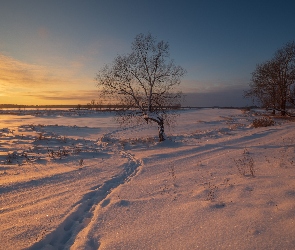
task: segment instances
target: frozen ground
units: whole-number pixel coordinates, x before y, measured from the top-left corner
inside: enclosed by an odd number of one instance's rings
[[[252,112],[223,109],[201,109],[181,112],[173,129],[167,130],[168,140],[163,143],[157,143],[156,126],[146,127],[119,128],[114,121],[111,113],[84,112],[24,111],[19,115],[1,114],[0,133],[0,249],[156,249],[295,249],[295,157],[294,153],[295,123],[287,120],[276,120],[276,126],[257,128],[250,127],[252,120],[258,117]]]

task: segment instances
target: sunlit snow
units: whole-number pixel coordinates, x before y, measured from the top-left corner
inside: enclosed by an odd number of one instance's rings
[[[37,111],[13,111],[12,115],[2,110],[0,129],[0,249],[170,249],[295,249],[295,157],[294,153],[295,123],[287,119],[275,119],[275,126],[253,128],[252,121],[259,116],[256,112],[236,109],[216,109],[179,110],[175,125],[166,129],[167,140],[161,143],[157,141],[157,124],[135,125],[131,127],[119,127],[113,118],[113,112],[43,110]]]

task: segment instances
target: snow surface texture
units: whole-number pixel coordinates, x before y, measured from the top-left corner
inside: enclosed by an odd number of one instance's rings
[[[168,140],[162,143],[157,143],[157,126],[136,126],[129,128],[118,128],[110,113],[100,112],[22,111],[19,115],[1,114],[0,136],[0,249],[178,249],[295,249],[295,157],[294,153],[295,123],[287,120],[276,120],[276,126],[257,128],[250,127],[253,119],[257,118],[255,113],[231,109],[200,109],[181,112],[173,129],[166,129]]]

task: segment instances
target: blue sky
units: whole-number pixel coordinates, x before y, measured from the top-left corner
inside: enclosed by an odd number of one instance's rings
[[[248,88],[252,72],[256,65],[272,57],[275,51],[286,43],[295,40],[295,1],[253,1],[205,0],[201,1],[131,0],[58,0],[2,0],[0,4],[0,103],[35,104],[85,104],[93,99],[99,100],[94,80],[96,72],[105,64],[111,63],[116,55],[130,52],[131,43],[137,34],[150,32],[160,40],[168,41],[170,45],[170,53],[175,62],[186,69],[187,73],[182,82],[181,89],[186,95],[186,105],[205,106],[243,106],[252,102],[242,98],[243,90]]]

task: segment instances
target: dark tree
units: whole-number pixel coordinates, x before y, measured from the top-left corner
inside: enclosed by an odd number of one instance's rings
[[[291,90],[295,82],[295,42],[291,42],[293,43],[288,43],[281,49],[276,52],[274,60],[275,60],[276,64],[275,72],[276,72],[279,89],[279,100],[281,112],[282,116],[286,114],[286,106],[287,102],[290,102],[292,97],[291,94]]]
[[[279,109],[278,100],[279,95],[278,90],[277,77],[275,73],[275,66],[273,61],[269,61],[263,64],[258,64],[254,72],[252,72],[252,76],[250,86],[250,90],[245,92],[245,97],[252,97],[254,102],[255,99],[259,101],[262,106],[266,108],[270,108],[273,110],[273,114],[275,114],[275,110]]]
[[[154,122],[158,125],[159,135],[159,141],[165,141],[164,126],[164,121],[168,119],[171,108],[180,105],[181,93],[176,91],[175,87],[179,85],[185,73],[183,68],[174,64],[169,55],[169,46],[167,42],[161,41],[157,42],[155,38],[150,34],[146,35],[140,34],[136,36],[131,48],[131,53],[124,55],[120,55],[116,57],[111,65],[107,65],[100,70],[96,77],[97,84],[102,94],[116,101],[125,108],[124,112],[120,113],[121,117],[121,121],[125,122],[130,118],[137,118],[144,119],[147,123],[150,121]]]
[[[252,77],[250,85],[250,90],[245,92],[245,97],[251,97],[257,100],[264,106],[271,109],[281,111],[281,115],[286,115],[286,107],[288,103],[295,104],[295,91],[294,87],[295,81],[295,42],[290,42],[276,52],[273,58],[265,63],[257,65],[255,70],[252,74]]]

